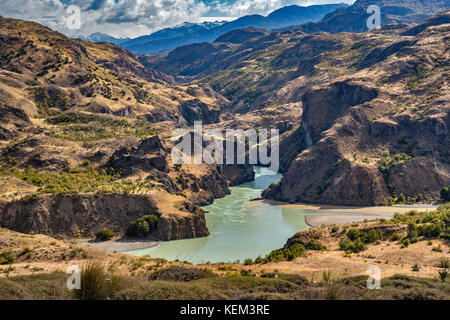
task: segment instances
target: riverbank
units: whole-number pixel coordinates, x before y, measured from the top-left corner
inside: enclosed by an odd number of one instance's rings
[[[412,210],[424,211],[437,209],[437,205],[431,204],[401,205],[368,207],[322,205],[320,204],[290,204],[269,200],[256,200],[249,203],[249,205],[268,206],[313,211],[313,213],[305,216],[306,223],[311,227],[323,225],[342,224],[346,224],[380,219],[382,218],[389,219],[393,217],[395,213],[403,214]]]
[[[260,206],[268,206],[301,210],[315,211],[317,214],[311,214],[305,215],[305,221],[307,225],[311,227],[323,225],[346,224],[381,219],[391,219],[396,212],[402,214],[411,210],[432,210],[437,207],[433,205],[414,205],[382,207],[362,207],[340,206],[305,204],[288,204],[280,202],[261,200],[257,200],[245,204],[249,206],[255,205]],[[83,245],[87,245],[109,252],[128,252],[136,250],[143,250],[156,247],[162,243],[154,241],[119,239],[114,241],[99,242],[89,241],[80,243]]]
[[[103,242],[96,242],[92,241],[82,242],[79,244],[91,246],[108,252],[124,252],[151,248],[159,245],[161,243],[157,241],[135,240],[120,239],[116,240]]]
[[[393,232],[406,235],[406,225],[386,225],[375,222],[359,223],[355,228],[364,229],[371,227],[381,228],[383,237],[375,243],[368,244],[366,249],[357,253],[344,252],[340,247],[340,242],[345,239],[348,226],[343,225],[331,226],[319,226],[297,234],[297,239],[304,242],[311,238],[325,246],[325,250],[310,250],[290,261],[271,261],[267,263],[216,263],[199,263],[198,267],[181,261],[195,261],[197,257],[187,253],[175,259],[169,259],[171,265],[206,268],[222,276],[232,273],[237,274],[254,274],[261,275],[282,273],[299,275],[315,282],[321,279],[324,272],[331,271],[335,280],[343,277],[364,275],[370,266],[379,266],[383,277],[399,274],[431,279],[438,277],[442,262],[447,259],[450,251],[449,243],[441,238],[420,238],[416,243],[412,243],[405,247],[401,240],[393,240]],[[154,270],[164,269],[168,262],[151,255],[153,258],[104,251],[80,241],[56,239],[46,235],[27,235],[0,228],[0,242],[2,246],[3,258],[11,257],[12,264],[0,266],[0,278],[64,272],[71,265],[82,266],[95,261],[111,272],[118,273],[132,277],[141,276],[147,279]],[[101,244],[106,245],[151,245],[148,241],[112,241]],[[186,253],[187,247],[181,242]]]
[[[133,250],[127,250],[126,253],[138,256],[150,256],[156,258],[162,258],[172,261],[186,261],[196,264],[243,261],[248,258],[255,259],[259,256],[264,257],[272,251],[284,246],[287,240],[299,231],[305,231],[313,226],[335,224],[344,224],[384,218],[389,219],[397,212],[402,213],[415,209],[422,211],[434,209],[434,206],[426,205],[382,207],[346,207],[326,205],[292,204],[262,200],[252,200],[260,197],[263,190],[273,183],[277,183],[281,178],[281,174],[275,175],[266,168],[260,167],[255,167],[255,180],[230,188],[230,194],[215,200],[213,204],[202,208],[206,211],[205,217],[207,226],[210,233],[209,237],[162,242],[155,247]]]

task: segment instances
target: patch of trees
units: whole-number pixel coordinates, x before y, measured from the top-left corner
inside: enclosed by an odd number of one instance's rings
[[[126,232],[127,236],[132,237],[142,238],[146,238],[156,227],[159,217],[155,215],[151,214],[150,215],[146,215],[135,220],[130,223]]]

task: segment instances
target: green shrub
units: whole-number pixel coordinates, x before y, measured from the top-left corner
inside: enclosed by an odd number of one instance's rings
[[[396,167],[411,159],[412,157],[406,153],[402,153],[392,154],[388,153],[388,154],[384,156],[380,159],[378,169],[383,174],[385,183],[391,196],[394,196],[395,190],[390,181],[391,175],[391,170]],[[398,201],[397,198],[394,202]]]
[[[188,268],[181,266],[171,266],[154,272],[149,276],[149,280],[153,281],[157,280],[164,281],[182,281],[186,282],[206,278],[214,278],[218,276],[215,273],[209,269],[205,268],[202,269],[198,268]]]
[[[441,258],[439,261],[438,265],[437,266],[438,268],[442,268],[447,269],[445,268],[450,268],[450,263],[449,259],[445,258]]]
[[[367,248],[364,244],[360,239],[357,239],[355,242],[355,244],[357,252],[363,251],[367,249]]]
[[[443,283],[444,282],[445,282],[448,277],[449,274],[447,270],[440,270],[438,271],[439,277]]]
[[[415,69],[415,75],[411,77],[408,81],[406,85],[406,89],[411,90],[415,90],[420,83],[428,76],[428,71],[424,65],[422,64],[418,64]]]
[[[353,228],[348,231],[347,235],[349,238],[349,239],[353,241],[357,239],[360,235],[360,234],[359,230]]]
[[[305,249],[310,250],[319,250],[317,251],[325,250],[326,248],[323,244],[313,239],[311,239],[304,245]]]
[[[230,266],[222,266],[217,269],[220,271],[236,271],[236,269]]]
[[[426,238],[438,238],[442,232],[443,230],[442,226],[439,224],[423,224],[425,225],[420,225],[418,228],[418,234],[425,237]]]
[[[339,245],[341,250],[343,250],[347,252],[349,251],[352,252],[357,252],[355,244],[350,240],[346,241],[340,241]]]
[[[16,259],[14,255],[13,255],[11,250],[7,250],[9,251],[4,251],[0,253],[0,265],[5,265],[14,263]]]
[[[259,264],[265,262],[265,261],[262,257],[258,256],[257,259],[256,257],[254,263],[257,264]]]
[[[392,235],[391,240],[394,241],[400,241],[403,237],[404,236],[400,233],[396,232]]]
[[[168,263],[168,260],[163,258],[155,258],[154,260],[156,263],[156,267],[161,267]]]
[[[296,257],[300,256],[304,253],[305,249],[304,245],[299,244],[295,244],[292,246],[287,248],[279,249],[273,251],[264,259],[267,261],[273,261],[277,262],[282,261],[291,261],[295,259]]]
[[[402,243],[404,247],[408,247],[411,243],[410,239],[408,238],[407,238],[403,240]]]
[[[106,228],[105,228],[98,230],[95,235],[96,236],[96,240],[101,241],[107,241],[111,239],[115,236],[115,233],[112,231]]]
[[[130,269],[132,270],[130,271],[134,271],[140,268],[144,265],[144,262],[142,261],[134,261]]]
[[[408,235],[406,236],[410,239],[410,243],[414,243],[417,242],[418,238],[418,229],[417,225],[413,222],[409,222],[407,228]]]
[[[253,264],[253,260],[250,258],[244,260],[244,265],[252,265]]]
[[[358,238],[354,242],[350,240],[345,241],[341,241],[339,244],[342,251],[343,250],[347,252],[352,252],[357,253],[366,250],[367,248],[362,241]]]
[[[442,252],[443,251],[441,246],[439,243],[439,245],[432,248],[432,251],[437,252]]]
[[[368,248],[364,245],[367,244],[372,243],[382,239],[382,232],[378,229],[371,229],[367,231],[359,230],[352,227],[347,233],[347,235],[350,240],[346,241],[341,241],[340,246],[341,250],[348,252],[352,252],[357,253],[365,250]]]
[[[50,94],[50,92],[46,86],[38,86],[40,87],[35,87],[27,89],[30,93],[39,111],[42,115],[46,115],[50,108],[56,108],[63,111],[67,110],[69,106],[69,98],[64,94],[62,92],[54,94]],[[52,65],[47,65],[49,66],[45,66],[38,76],[44,75],[44,74],[48,73],[48,69],[52,67]]]
[[[378,240],[381,240],[382,236],[381,230],[377,229],[371,229],[367,231],[364,231],[352,228],[348,231],[347,235],[351,241],[355,241],[359,238],[364,244],[372,243]]]
[[[126,232],[127,236],[133,237],[144,238],[150,234],[155,228],[159,218],[155,215],[151,214],[152,215],[146,215],[131,222]]]
[[[98,171],[91,167],[79,169],[73,168],[67,168],[60,172],[40,172],[33,169],[20,170],[16,168],[8,168],[2,167],[0,170],[0,177],[6,176],[15,177],[37,187],[37,192],[30,197],[35,197],[39,194],[68,194],[91,193],[129,193],[138,190],[153,190],[155,187],[153,181],[128,180],[122,179],[122,174],[120,170],[115,170],[111,168]]]
[[[420,265],[416,263],[416,265],[415,263],[412,267],[412,271],[416,272],[420,271]]]
[[[253,274],[251,270],[241,269],[240,271],[240,275],[244,277],[254,276],[254,272]]]
[[[393,218],[389,220],[390,224],[408,224],[408,233],[407,237],[410,238],[411,243],[416,242],[419,236],[422,236],[426,238],[442,238],[450,240],[450,228],[448,228],[450,217],[450,202],[445,204],[441,205],[435,210],[430,212],[424,212],[410,211],[405,214],[395,214]]]
[[[449,202],[450,200],[450,186],[446,187],[445,187],[440,190],[440,195],[441,199],[445,202]]]

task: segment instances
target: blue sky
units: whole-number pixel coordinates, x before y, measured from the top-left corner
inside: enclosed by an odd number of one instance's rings
[[[294,4],[307,6],[313,4],[336,3],[344,2],[350,4],[355,0],[0,0],[0,16],[9,17],[35,21],[41,23],[70,36],[79,35],[88,35],[94,32],[102,32],[118,37],[135,37],[151,33],[163,28],[176,26],[185,22],[198,22],[216,20],[229,20],[248,14],[257,14],[266,15],[281,7]],[[68,28],[68,23],[74,16],[72,11],[68,13],[67,8],[72,5],[77,6],[80,10],[80,29]]]

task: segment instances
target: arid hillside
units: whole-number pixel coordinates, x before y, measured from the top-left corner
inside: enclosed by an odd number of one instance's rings
[[[346,8],[341,8],[333,12],[326,15],[321,21],[313,23],[308,23],[297,28],[306,33],[323,32],[337,33],[340,32],[362,32],[368,30],[366,21],[372,13],[367,12],[369,6],[376,6],[380,8],[381,18],[381,25],[400,24],[404,24],[420,22],[442,11],[450,9],[450,1],[446,0],[414,0],[410,1],[396,0],[357,0],[354,4]]]
[[[209,123],[218,122],[222,110],[227,108],[228,101],[207,85],[178,86],[172,77],[143,66],[133,54],[117,46],[105,43],[97,44],[68,38],[36,23],[12,19],[0,18],[0,188],[1,226],[28,233],[42,233],[71,237],[81,233],[90,236],[103,227],[112,228],[118,235],[123,234],[131,221],[145,215],[155,215],[160,219],[148,238],[164,240],[208,235],[203,212],[197,205],[210,203],[215,198],[223,196],[228,192],[228,183],[234,178],[225,175],[221,166],[174,166],[170,158],[171,144],[170,137],[174,128],[186,126],[196,119]],[[241,174],[238,168],[233,174]],[[242,175],[243,180],[250,178]]]
[[[282,135],[280,159],[285,176],[280,184],[271,186],[265,193],[265,197],[282,201],[358,205],[374,205],[401,202],[431,201],[439,198],[439,191],[450,184],[448,143],[449,113],[449,12],[444,12],[418,24],[387,26],[382,29],[362,33],[306,34],[300,31],[275,32],[253,29],[229,32],[213,43],[195,44],[178,48],[164,57],[144,56],[139,58],[115,45],[74,40],[34,23],[11,19],[0,19],[1,63],[0,106],[3,110],[0,117],[2,217],[1,224],[19,231],[71,236],[82,232],[92,236],[99,228],[114,226],[116,232],[123,234],[128,224],[140,216],[153,213],[161,219],[150,238],[167,240],[207,235],[203,213],[198,207],[226,194],[229,185],[253,179],[251,167],[224,168],[220,166],[175,166],[170,159],[171,143],[168,139],[174,128],[191,126],[194,120],[201,120],[215,128],[279,128]],[[120,214],[111,217],[103,201],[112,195],[141,196],[156,206],[137,205],[133,211],[112,199]],[[73,208],[79,208],[83,214],[69,219],[61,218],[75,214]],[[98,220],[89,216],[92,211],[100,212]],[[29,216],[33,217],[31,224],[22,223]]]
[[[328,71],[335,68],[339,71],[332,81],[308,88],[301,99],[303,111],[301,125],[291,138],[287,135],[287,148],[292,148],[289,141],[296,141],[300,151],[298,155],[292,154],[291,162],[281,183],[265,193],[267,197],[294,202],[301,201],[336,204],[369,204],[376,205],[391,202],[413,202],[439,198],[439,191],[450,183],[449,132],[450,97],[449,92],[449,23],[433,23],[449,16],[448,12],[437,16],[426,22],[423,29],[419,26],[393,31],[360,34],[360,38],[351,40],[346,54],[341,53],[337,59],[320,62],[314,66],[319,67],[325,62]],[[343,59],[350,62],[345,69],[334,65]],[[340,34],[346,43],[351,38],[346,34]],[[339,51],[333,51],[336,58]]]
[[[283,247],[255,259],[193,266],[188,262],[134,256],[101,250],[88,243],[93,237],[107,245],[124,237],[151,246],[157,241],[202,237],[209,235],[202,206],[228,194],[230,186],[255,179],[251,165],[234,166],[174,164],[170,153],[175,142],[170,139],[175,128],[190,128],[195,120],[202,120],[210,128],[281,129],[281,183],[271,185],[262,196],[280,201],[343,205],[385,205],[436,201],[442,188],[450,185],[449,127],[450,105],[450,11],[444,12],[420,23],[388,25],[379,30],[357,33],[307,33],[300,30],[273,32],[253,28],[233,31],[212,42],[179,47],[165,56],[137,56],[115,45],[73,40],[35,23],[0,17],[0,299],[86,299],[85,293],[96,299],[449,299],[450,204],[445,204],[424,212],[411,211],[388,218],[342,225],[321,225],[293,235]],[[80,291],[67,291],[65,271],[70,264],[83,267],[82,276],[93,279],[98,285],[94,291],[85,285]],[[382,271],[382,290],[367,289],[367,269],[375,267]],[[391,15],[417,20],[423,1],[416,1],[416,10]]]
[[[266,197],[282,201],[358,205],[376,205],[384,203],[427,201],[439,198],[439,191],[450,184],[449,151],[449,37],[450,15],[448,11],[436,15],[422,23],[387,25],[381,29],[360,33],[305,33],[298,29],[293,31],[264,33],[256,30],[240,30],[226,35],[214,42],[180,47],[163,57],[155,58],[141,57],[157,69],[171,74],[181,80],[207,84],[227,98],[236,116],[222,119],[231,127],[271,127],[272,121],[262,121],[272,118],[283,135],[280,160],[285,177],[279,185],[273,187],[265,193]],[[278,112],[286,117],[281,119]]]

